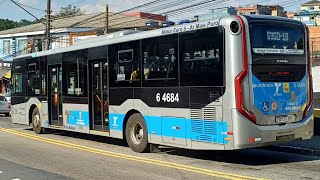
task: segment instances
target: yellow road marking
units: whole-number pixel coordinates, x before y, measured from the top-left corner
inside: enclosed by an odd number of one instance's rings
[[[97,149],[75,144],[57,140],[46,138],[39,136],[21,132],[9,129],[1,128],[0,126],[0,131],[35,140],[52,144],[79,150],[107,156],[123,159],[150,164],[166,167],[182,170],[190,172],[202,174],[214,177],[227,179],[238,180],[242,179],[263,180],[267,180],[263,178],[261,178],[245,176],[234,174],[215,171],[195,167],[186,165],[179,164],[168,162],[157,160],[134,156],[117,153]]]

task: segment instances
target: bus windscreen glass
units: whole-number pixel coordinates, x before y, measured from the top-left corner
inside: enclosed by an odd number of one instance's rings
[[[250,27],[251,41],[252,49],[253,53],[258,54],[273,54],[296,55],[304,55],[304,40],[303,42],[304,37],[303,30],[297,28],[286,26],[274,26],[270,25],[252,24]]]

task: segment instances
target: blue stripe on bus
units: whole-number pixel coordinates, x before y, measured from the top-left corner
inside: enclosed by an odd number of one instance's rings
[[[227,144],[229,143],[224,139],[228,137],[227,132],[227,123],[219,121],[199,120],[194,120],[182,118],[174,117],[147,116],[144,116],[148,129],[148,134],[185,139],[189,139],[197,141],[208,142],[222,144]],[[110,114],[110,125],[111,129],[116,130],[123,131],[123,123],[125,115],[121,114]]]

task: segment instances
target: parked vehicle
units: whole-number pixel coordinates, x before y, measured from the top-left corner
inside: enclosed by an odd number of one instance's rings
[[[159,26],[159,22],[158,21],[154,21],[153,20],[145,22],[145,25],[149,27],[158,27]]]
[[[8,102],[11,103],[11,93],[7,92],[9,93],[6,93],[5,97]]]
[[[191,20],[185,19],[186,20],[182,20],[177,23],[180,25],[187,24],[193,22]]]
[[[162,21],[162,26],[165,27],[174,26],[175,24],[175,22],[171,21],[164,21],[163,23]]]
[[[10,116],[11,114],[11,103],[7,100],[5,96],[0,96],[0,114],[5,114],[6,116]]]

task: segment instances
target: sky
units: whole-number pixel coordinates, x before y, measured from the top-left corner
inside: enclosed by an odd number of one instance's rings
[[[113,12],[117,12],[141,5],[155,0],[51,0],[52,4],[52,8],[53,14],[58,12],[60,8],[71,4],[80,8],[87,13],[105,12],[107,2],[109,6],[109,10]],[[197,14],[194,13],[203,14],[208,13],[210,9],[221,7],[230,6],[235,6],[251,4],[257,4],[280,5],[284,6],[286,11],[294,11],[300,9],[300,3],[308,2],[310,0],[240,0],[217,0],[204,6],[203,5],[201,9],[187,10],[181,12],[177,14],[173,14],[169,15],[169,18],[173,18],[175,16],[181,16],[181,18],[190,17]],[[0,0],[0,18],[4,19],[8,19],[16,21],[20,21],[21,19],[34,20],[34,18],[28,14],[19,7],[9,0]],[[15,1],[25,5],[27,5],[37,9],[32,9],[27,7],[23,7],[29,11],[35,16],[39,18],[43,17],[45,14],[47,0],[15,0]],[[156,13],[166,13],[171,10],[190,4],[202,1],[204,0],[161,0],[160,2],[164,4],[176,1],[177,2],[181,2],[180,6],[175,6],[172,4],[168,4],[168,8],[161,11],[161,10]]]

